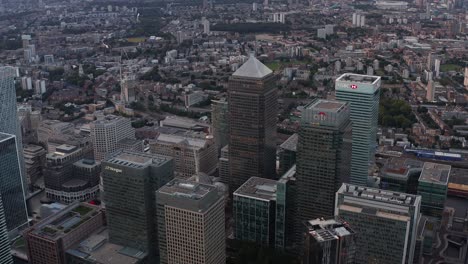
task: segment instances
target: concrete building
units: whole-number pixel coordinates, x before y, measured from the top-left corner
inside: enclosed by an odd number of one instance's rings
[[[99,207],[84,203],[74,203],[59,212],[44,219],[25,231],[23,235],[26,241],[27,246],[29,263],[34,264],[63,264],[67,263],[65,258],[66,252],[70,247],[84,239],[96,230],[104,226],[105,222],[104,212]]]
[[[19,156],[19,152],[17,149],[17,145],[15,136],[10,134],[0,133],[0,196],[4,214],[7,230],[9,233],[10,237],[17,235],[19,230],[28,225],[27,209],[26,206],[22,180],[20,171]]]
[[[374,76],[351,74],[343,74],[335,81],[336,99],[339,101],[348,102],[350,106],[350,115],[352,123],[352,147],[351,164],[350,183],[367,186],[369,165],[373,163],[375,150],[379,105],[381,77]]]
[[[25,194],[27,194],[27,182],[22,148],[22,137],[20,125],[18,121],[16,101],[15,79],[17,76],[17,68],[8,66],[6,67],[0,67],[0,121],[0,133],[15,135],[16,139],[20,169],[20,173]],[[8,205],[4,203],[4,207],[7,209]]]
[[[46,165],[44,173],[44,182],[46,189],[46,193],[47,197],[55,201],[63,201],[68,200],[66,196],[63,192],[65,187],[63,186],[73,179],[73,175],[74,171],[73,163],[74,163],[83,158],[83,150],[80,148],[72,145],[68,145],[64,144],[57,147],[55,151],[51,152],[46,155]]]
[[[253,55],[229,78],[228,93],[230,133],[229,144],[229,165],[230,179],[229,188],[233,191],[240,187],[245,181],[252,177],[275,178],[276,148],[276,131],[277,101],[277,90],[274,83],[276,79],[271,70],[259,61]]]
[[[318,29],[317,30],[317,38],[325,39],[327,35],[326,33],[326,29],[322,28]]]
[[[167,134],[160,134],[157,138],[149,142],[151,153],[172,157],[174,161],[174,177],[182,179],[186,179],[197,173],[202,172],[207,174],[211,174],[216,170],[217,164],[217,150],[216,145],[211,135],[204,139]]]
[[[435,58],[434,65],[434,69],[436,78],[439,78],[440,76],[440,71],[441,61],[438,57],[436,60]]]
[[[425,162],[422,169],[418,184],[418,190],[416,194],[421,195],[422,199],[421,206],[421,213],[427,216],[441,218],[444,208],[447,195],[449,178],[451,170],[451,165],[440,164],[429,162]]]
[[[185,180],[175,179],[159,189],[156,193],[158,226],[160,255],[160,264],[167,264],[190,263],[209,264],[213,264],[224,263],[226,259],[225,244],[225,236],[224,193],[214,186]]]
[[[419,196],[364,187],[348,184],[343,184],[336,194],[336,198],[335,215],[352,225],[353,229],[356,233],[356,252],[355,263],[370,263],[393,264],[399,263],[403,264],[407,261],[412,264],[416,239],[417,227],[418,220],[420,216],[421,197]]]
[[[210,22],[206,19],[205,19],[202,21],[203,25],[203,33],[209,35],[211,33],[210,28]]]
[[[94,151],[94,158],[99,161],[104,159],[106,155],[111,153],[117,150],[117,143],[121,140],[126,138],[131,139],[135,139],[135,129],[131,126],[131,122],[128,118],[111,115],[108,115],[101,119],[96,120],[90,125]]]
[[[351,152],[351,145],[352,129],[351,125],[349,103],[322,99],[318,99],[305,106],[302,112],[302,116],[297,147],[297,163],[296,174],[298,190],[297,195],[297,203],[299,215],[298,220],[302,222],[311,219],[326,217],[330,217],[334,215],[334,200],[336,191],[340,188],[341,184],[349,181],[349,172]]]
[[[44,63],[47,65],[53,65],[55,63],[54,60],[54,55],[50,54],[48,55],[44,55]]]
[[[305,230],[304,235],[304,239],[303,264],[329,264],[333,263],[340,264],[353,263],[356,249],[356,233],[350,227],[348,223],[340,219],[323,219],[323,218],[303,222]]]
[[[127,138],[126,138],[119,140],[116,144],[116,149],[119,150],[129,150],[139,152],[143,152],[144,148],[143,140],[133,139]]]
[[[106,158],[102,163],[102,176],[104,191],[104,201],[106,205],[106,210],[110,242],[144,252],[151,258],[155,258],[158,254],[158,235],[156,225],[156,204],[155,191],[173,179],[173,160],[169,157],[151,154],[127,151],[123,150],[114,153]]]
[[[464,76],[464,83],[465,89],[468,89],[468,67],[465,67]]]
[[[212,122],[213,134],[216,145],[219,153],[224,146],[228,145],[229,141],[229,121],[228,104],[226,100],[212,100],[211,102],[212,116],[211,114]]]
[[[431,80],[429,80],[426,87],[426,100],[429,102],[434,102],[435,98],[435,86],[433,81]]]
[[[44,170],[46,162],[46,156],[47,152],[42,146],[30,144],[29,145],[25,145],[23,150],[25,162],[27,180],[28,188],[31,188],[35,181],[44,175]]]
[[[227,144],[226,146],[221,149],[221,153],[220,157],[218,161],[218,165],[220,181],[225,184],[229,184],[230,180],[229,179],[230,175],[229,170],[229,148]]]

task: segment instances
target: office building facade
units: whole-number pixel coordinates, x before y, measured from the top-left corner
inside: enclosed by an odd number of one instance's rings
[[[276,195],[277,189],[275,180],[256,177],[252,177],[234,192],[233,197],[233,214],[235,226],[234,238],[238,240],[251,241],[263,246],[269,246],[273,247],[275,242],[275,225]]]
[[[279,155],[279,174],[281,175],[287,172],[292,166],[296,164],[297,154],[297,145],[299,136],[296,132],[295,134],[291,135],[287,140],[280,145],[279,150],[278,157]]]
[[[339,101],[348,102],[350,107],[350,115],[352,123],[352,147],[351,164],[350,183],[360,185],[366,186],[368,181],[369,172],[369,164],[373,163],[376,143],[376,138],[378,118],[381,78],[377,76],[350,74],[342,74],[335,82],[336,99]]]
[[[68,249],[88,236],[98,229],[103,227],[105,223],[105,219],[104,212],[99,207],[85,203],[73,203],[57,213],[44,219],[25,231],[23,235],[26,241],[29,263],[32,264],[66,264],[66,252]]]
[[[46,150],[42,146],[30,144],[25,146],[23,151],[26,171],[27,180],[27,184],[30,189],[35,182],[36,180],[43,176],[45,164],[46,164]]]
[[[135,129],[131,126],[131,122],[128,118],[111,115],[109,115],[95,121],[90,125],[93,145],[94,151],[94,156],[95,160],[101,161],[109,154],[117,150],[117,144],[120,140],[128,138],[129,139],[135,139]]]
[[[22,178],[23,189],[26,195],[27,187],[27,182],[25,170],[24,160],[23,156],[22,137],[20,125],[18,121],[15,82],[17,68],[13,67],[7,66],[5,67],[0,67],[0,121],[0,133],[4,133],[14,135],[16,136],[16,141],[20,165],[20,174]]]
[[[296,165],[293,165],[289,170],[280,177],[276,184],[275,232],[275,249],[290,251],[294,249],[299,240],[300,233],[296,232],[295,224],[297,216],[297,192],[296,169]]]
[[[343,102],[319,99],[312,102],[306,106],[302,113],[301,125],[297,147],[297,163],[296,174],[298,190],[297,193],[297,203],[299,215],[298,220],[303,221],[324,217],[327,218],[334,215],[334,200],[336,191],[340,188],[341,184],[346,181],[349,174],[350,159],[351,153],[351,127],[349,107],[349,103]]]
[[[19,152],[17,149],[16,139],[14,135],[8,134],[0,133],[0,176],[2,184],[0,186],[0,192],[6,220],[7,229],[10,234],[13,234],[23,227],[27,226],[28,222],[26,205],[25,200],[19,162]]]
[[[157,212],[160,255],[160,264],[167,264],[190,263],[197,264],[216,264],[226,262],[225,243],[225,237],[224,194],[214,186],[186,180],[175,179],[156,191]]]
[[[125,246],[142,251],[148,254],[150,258],[155,257],[158,253],[158,244],[156,222],[156,204],[155,191],[173,179],[173,160],[169,157],[152,154],[122,150],[109,155],[102,163],[102,176],[104,191],[104,201],[106,205],[106,211],[108,223],[109,235],[109,241],[116,244]]]
[[[429,162],[425,162],[422,169],[419,179],[418,183],[417,194],[422,196],[421,213],[430,217],[435,217],[441,220],[445,204],[447,196],[449,178],[451,171],[451,166],[449,165],[435,163]]]
[[[230,179],[229,188],[233,191],[240,187],[245,181],[252,177],[275,178],[276,143],[277,90],[275,86],[275,77],[270,69],[260,62],[255,57],[251,56],[230,78],[228,87],[229,121],[229,163]]]
[[[46,163],[44,177],[44,182],[46,189],[46,194],[48,198],[57,201],[67,202],[66,195],[64,192],[65,185],[74,179],[74,168],[73,164],[83,158],[83,153],[81,148],[71,145],[64,144],[57,147],[55,151],[47,154],[46,157]]]
[[[350,227],[348,223],[340,219],[317,219],[303,222],[303,224],[305,231],[303,234],[304,238],[303,259],[303,264],[350,264],[354,263],[354,260],[356,248],[356,233]]]
[[[211,109],[212,107],[212,124],[213,134],[217,147],[219,153],[224,146],[228,145],[229,141],[229,121],[228,104],[226,100],[212,100]]]
[[[174,161],[174,177],[182,179],[186,179],[197,173],[201,172],[209,174],[213,173],[216,169],[217,165],[217,148],[214,140],[211,135],[206,138],[198,138],[175,135],[167,134],[161,134],[155,139],[149,141],[150,149],[151,153],[172,157]]]
[[[347,222],[351,224],[353,229],[356,233],[356,250],[355,263],[383,263],[381,264],[411,263],[414,257],[417,229],[417,225],[420,214],[421,200],[420,196],[382,190],[348,184],[343,184],[336,194],[336,198],[335,215]]]
[[[227,145],[221,149],[221,153],[220,157],[218,161],[219,177],[221,182],[228,185],[229,183],[229,179],[230,175],[229,170],[229,146]]]
[[[396,158],[396,157],[387,160],[384,165],[380,172],[380,188],[386,190],[406,193],[413,194],[417,194],[418,182],[422,169],[424,162],[417,160],[410,159],[406,158]]]

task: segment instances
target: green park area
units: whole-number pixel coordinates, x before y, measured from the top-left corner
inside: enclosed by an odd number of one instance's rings
[[[128,38],[127,41],[131,43],[140,43],[145,42],[146,38],[142,37],[131,37],[133,38]]]
[[[272,70],[275,71],[282,68],[289,66],[299,65],[303,65],[308,63],[308,61],[293,60],[289,61],[282,61],[276,60],[274,61],[273,61],[265,63],[266,66]]]
[[[459,65],[453,64],[444,64],[442,65],[441,65],[440,69],[442,72],[455,71],[459,71],[461,67]]]

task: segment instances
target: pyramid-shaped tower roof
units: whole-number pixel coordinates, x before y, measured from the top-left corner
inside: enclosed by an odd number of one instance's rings
[[[272,73],[272,70],[270,69],[252,55],[251,55],[249,59],[238,69],[233,74],[233,76],[239,77],[258,78],[260,79]]]

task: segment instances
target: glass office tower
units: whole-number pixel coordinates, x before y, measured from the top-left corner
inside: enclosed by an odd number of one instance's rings
[[[9,233],[13,235],[19,229],[27,225],[28,221],[22,181],[20,170],[16,139],[14,135],[0,133],[0,192],[5,214],[7,228]]]
[[[336,94],[336,100],[350,103],[350,113],[352,124],[353,136],[351,168],[350,179],[350,183],[366,186],[367,184],[369,172],[369,164],[373,163],[376,144],[376,136],[377,130],[381,79],[377,76],[350,74],[346,73],[337,78],[335,86]]]
[[[17,140],[16,141],[18,151],[20,168],[20,174],[22,178],[23,186],[25,193],[27,193],[27,183],[24,160],[23,156],[22,137],[20,125],[18,121],[16,101],[15,79],[16,77],[16,67],[5,66],[7,67],[0,67],[0,129],[0,133],[5,133],[15,135]]]

